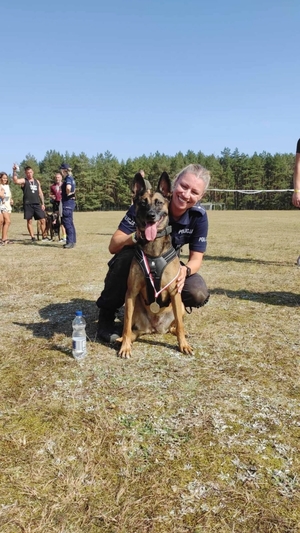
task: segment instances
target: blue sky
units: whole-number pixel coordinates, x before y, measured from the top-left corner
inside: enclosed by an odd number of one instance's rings
[[[0,170],[9,172],[14,161],[19,162],[29,153],[41,161],[48,150],[75,153],[84,152],[91,157],[108,150],[120,160],[158,152],[170,155],[189,150],[218,155],[226,147],[251,155],[255,152],[294,153],[300,132],[299,115],[300,72],[299,66],[300,0],[85,0],[53,0],[46,5],[38,0],[16,0],[0,7],[2,42],[0,57],[1,75]]]

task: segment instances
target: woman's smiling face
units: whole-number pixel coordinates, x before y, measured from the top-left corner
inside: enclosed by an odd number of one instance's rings
[[[199,178],[193,173],[188,172],[179,177],[175,184],[173,190],[172,201],[171,199],[172,207],[171,211],[174,216],[185,213],[184,212],[188,209],[192,207],[203,197],[205,190],[205,184],[203,180]]]

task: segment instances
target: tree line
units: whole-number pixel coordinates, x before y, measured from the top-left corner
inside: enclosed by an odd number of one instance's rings
[[[77,154],[61,153],[53,150],[47,151],[43,160],[39,162],[29,153],[20,164],[20,177],[24,177],[24,168],[27,164],[33,168],[35,178],[40,180],[45,197],[45,203],[50,209],[49,194],[50,186],[62,162],[70,163],[77,187],[76,194],[77,210],[82,211],[107,210],[125,210],[131,202],[131,184],[135,173],[142,169],[154,188],[161,173],[166,170],[172,179],[184,167],[191,163],[201,164],[211,172],[210,189],[251,190],[276,190],[293,188],[294,153],[286,154],[255,153],[251,156],[241,153],[236,148],[233,152],[226,147],[219,156],[211,155],[204,155],[201,151],[197,153],[189,151],[185,154],[179,152],[172,156],[158,153],[120,161],[109,152],[90,158],[84,153]],[[208,191],[202,201],[210,203],[223,204],[226,209],[258,209],[262,210],[281,209],[291,209],[291,192],[248,194],[236,192]],[[22,193],[20,187],[11,183],[15,210],[22,210]]]

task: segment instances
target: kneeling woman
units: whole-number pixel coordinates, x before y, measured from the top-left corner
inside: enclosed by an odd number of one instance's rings
[[[208,226],[207,212],[199,203],[209,185],[210,177],[210,172],[199,164],[191,164],[178,173],[173,182],[172,191],[172,196],[169,206],[169,213],[173,246],[179,255],[181,249],[185,244],[189,244],[189,255],[188,260],[181,268],[177,281],[178,290],[181,294],[183,303],[187,307],[201,307],[209,300],[209,293],[203,278],[197,273],[201,266],[204,253],[206,249]],[[120,223],[118,228],[111,238],[109,250],[114,256],[108,264],[109,270],[105,279],[105,286],[96,303],[99,308],[98,336],[106,342],[112,342],[119,333],[114,322],[116,310],[124,304],[127,287],[127,279],[131,262],[135,252],[134,234],[136,229],[135,220],[135,206],[132,205]]]

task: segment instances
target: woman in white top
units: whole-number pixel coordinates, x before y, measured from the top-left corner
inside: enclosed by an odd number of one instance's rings
[[[8,235],[8,231],[11,221],[10,216],[12,209],[13,201],[11,192],[10,187],[8,183],[8,177],[5,172],[1,172],[0,175],[0,225],[2,232],[2,239],[0,243],[2,245],[9,244]]]

